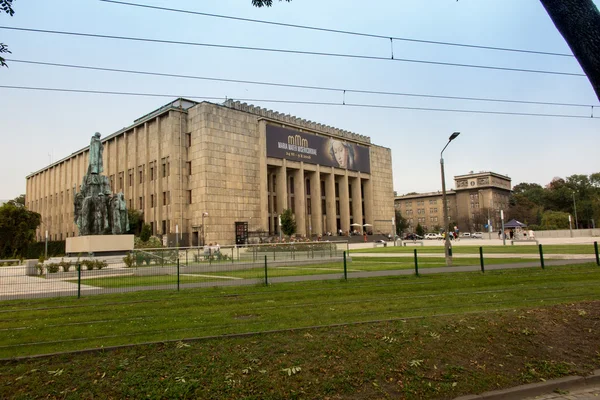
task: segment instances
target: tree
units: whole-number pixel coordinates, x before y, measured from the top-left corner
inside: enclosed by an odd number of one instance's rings
[[[12,8],[12,1],[14,0],[0,0],[0,10],[12,16],[14,15],[14,11]],[[4,43],[0,43],[0,54],[5,53],[11,53],[8,49],[8,48]],[[0,66],[4,66],[7,67],[7,65],[4,58],[0,56]]]
[[[419,222],[415,230],[415,233],[420,236],[423,236],[425,232],[424,231],[423,227],[422,227]]]
[[[127,233],[138,235],[140,234],[143,226],[143,212],[137,210],[127,209],[130,229]]]
[[[140,238],[142,242],[147,242],[150,238],[152,234],[152,229],[150,225],[145,223],[144,223],[141,231]]]
[[[401,235],[401,233],[408,228],[408,223],[406,219],[402,216],[400,211],[396,209],[395,214],[395,216],[396,234]]]
[[[297,228],[294,216],[291,209],[285,209],[281,215],[281,230],[286,236],[290,236],[296,233]]]
[[[568,213],[557,211],[545,211],[542,217],[542,221],[541,225],[542,229],[554,230],[559,229],[569,229],[569,220],[568,222],[569,215]]]
[[[595,93],[600,101],[600,13],[592,0],[540,0],[547,13],[573,53],[589,80]],[[252,4],[257,7],[269,7],[273,5],[273,0],[252,0]]]
[[[0,258],[13,258],[19,256],[24,256],[27,248],[29,244],[35,241],[35,231],[41,222],[41,217],[39,213],[33,212],[28,210],[24,207],[8,202],[0,207]]]
[[[10,203],[18,207],[25,207],[25,194],[24,194],[17,196],[15,199],[7,201]]]

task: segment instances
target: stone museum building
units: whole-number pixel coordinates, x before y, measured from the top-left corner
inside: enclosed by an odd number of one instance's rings
[[[511,178],[492,172],[472,173],[454,176],[454,189],[446,190],[449,222],[455,224],[461,232],[486,231],[484,227],[489,218],[493,229],[497,232],[501,225],[500,210],[507,211],[511,187]],[[400,211],[402,216],[407,220],[412,233],[419,223],[426,231],[432,232],[444,227],[443,219],[442,192],[437,192],[409,194],[395,197],[395,208]]]
[[[153,234],[160,236],[170,245],[202,245],[203,241],[224,244],[245,243],[252,232],[275,235],[279,233],[279,215],[286,209],[291,209],[296,219],[298,235],[309,237],[363,229],[375,232],[390,232],[394,211],[391,149],[373,144],[368,137],[247,104],[229,100],[222,104],[192,101],[180,98],[134,121],[132,125],[102,138],[104,174],[108,177],[113,193],[123,192],[127,208],[142,211],[144,222],[150,224]],[[38,240],[42,240],[47,229],[50,240],[63,240],[78,234],[74,219],[74,195],[78,193],[88,165],[89,146],[26,177],[26,203],[29,209],[41,214],[43,223],[37,231]]]

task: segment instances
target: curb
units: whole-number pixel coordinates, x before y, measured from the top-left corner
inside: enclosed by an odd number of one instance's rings
[[[493,400],[522,399],[528,397],[533,397],[545,394],[549,394],[558,389],[564,390],[584,387],[588,385],[600,385],[600,369],[596,369],[592,374],[584,377],[580,376],[571,376],[548,381],[523,385],[507,389],[485,392],[481,394],[461,396],[453,400],[473,400],[478,399]]]

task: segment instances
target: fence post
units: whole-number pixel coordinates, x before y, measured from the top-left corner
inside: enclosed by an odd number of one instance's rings
[[[544,260],[543,253],[542,244],[539,244],[539,253],[540,257],[541,267],[543,269],[545,268],[544,264]]]
[[[267,263],[267,255],[264,256],[264,260],[265,278],[265,285],[268,286],[268,280]]]
[[[417,249],[414,249],[414,257],[415,273],[417,277],[419,276],[418,267]]]
[[[188,265],[188,249],[185,250],[186,268]]]
[[[177,289],[179,292],[180,288],[180,265],[179,256],[177,259]]]
[[[595,240],[594,245],[596,261],[597,265],[600,266],[600,260],[598,248],[598,242],[596,241]]]
[[[343,254],[343,261],[344,275],[344,279],[347,280],[347,264],[346,255],[346,251],[344,251]]]
[[[481,272],[483,273],[485,272],[484,265],[483,251],[481,245],[479,248],[480,258]]]
[[[231,259],[233,265],[234,262],[234,249],[232,246],[231,251]]]
[[[77,266],[78,276],[78,282],[77,297],[80,298],[81,296],[81,265],[79,262]]]

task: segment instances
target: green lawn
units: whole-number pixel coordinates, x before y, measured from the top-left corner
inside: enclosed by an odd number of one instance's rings
[[[589,263],[577,266],[549,267],[544,270],[532,268],[513,270],[425,275],[420,277],[409,276],[298,283],[282,283],[267,287],[261,285],[168,291],[152,291],[69,298],[5,301],[0,312],[0,358],[164,340],[334,324],[403,317],[515,308],[600,299],[600,268]]]
[[[167,285],[177,285],[177,275],[138,276],[133,275],[83,279],[82,285],[107,288],[116,288]],[[217,272],[188,273],[182,266],[181,271],[180,284],[220,282],[238,279],[256,279],[264,282],[264,266],[255,266],[251,268],[238,270],[228,270],[225,264],[222,270]],[[351,262],[347,263],[347,273],[367,271],[377,271],[407,269],[414,269],[414,259],[405,257],[364,257],[354,256]],[[295,266],[274,266],[268,267],[268,278],[312,275],[333,274],[343,274],[343,262]],[[423,257],[418,260],[419,268],[445,267],[445,258]],[[514,258],[486,259],[484,265],[521,263],[526,262],[535,262],[535,259]],[[454,266],[465,266],[480,265],[479,258],[454,259]],[[77,283],[77,279],[71,279],[70,283]],[[160,268],[156,271],[160,273]]]
[[[393,246],[350,250],[351,254],[358,253],[413,253],[413,249],[417,249],[419,253],[444,253],[444,245],[440,240],[439,245],[433,246]],[[534,243],[524,245],[524,244],[501,246],[503,245],[486,246],[482,246],[484,254],[535,254],[539,253],[538,245],[537,247]],[[595,252],[593,244],[574,244],[572,245],[543,245],[543,250],[544,254],[594,254]],[[454,245],[452,248],[453,253],[460,254],[479,254],[479,247],[474,241],[473,245]]]

